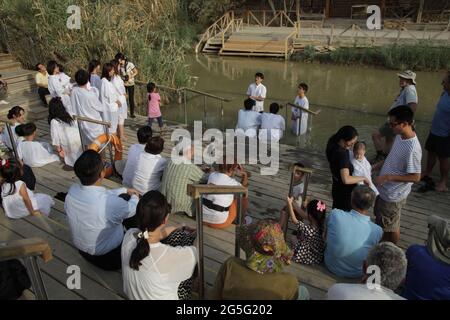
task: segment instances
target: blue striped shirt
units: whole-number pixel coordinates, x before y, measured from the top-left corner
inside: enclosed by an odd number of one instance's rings
[[[417,136],[409,139],[402,139],[400,135],[397,135],[391,150],[385,161],[380,173],[380,176],[387,175],[404,175],[421,173],[421,166],[422,150]],[[391,202],[398,202],[406,199],[410,192],[413,183],[397,182],[387,182],[378,188],[380,196],[384,201]]]

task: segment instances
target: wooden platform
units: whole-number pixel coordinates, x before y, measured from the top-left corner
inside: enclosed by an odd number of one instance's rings
[[[44,279],[51,299],[121,299],[125,298],[122,288],[121,272],[105,272],[91,265],[81,257],[72,243],[64,209],[64,203],[55,199],[56,204],[49,218],[30,217],[19,220],[10,220],[0,213],[0,240],[39,237],[49,242],[53,252],[54,259],[46,264],[41,264],[44,274]],[[249,190],[250,201],[249,214],[254,220],[269,217],[278,218],[280,209],[285,205],[284,198],[289,188],[289,165],[300,160],[315,170],[309,189],[309,196],[325,201],[327,205],[331,205],[330,191],[331,187],[328,166],[323,155],[314,154],[288,146],[281,145],[279,174],[275,176],[260,176],[258,166],[246,166],[252,173]],[[400,247],[405,248],[414,243],[423,244],[427,236],[427,217],[433,213],[450,219],[450,200],[449,193],[443,194],[432,192],[421,194],[413,192],[408,199],[402,218]],[[215,230],[205,227],[205,260],[207,292],[211,290],[217,272],[222,262],[234,253],[234,226],[224,230]],[[300,283],[307,286],[313,299],[323,299],[328,288],[336,282],[348,282],[353,280],[339,279],[332,275],[322,266],[306,266],[293,263],[287,270],[296,275]],[[42,192],[54,196],[59,192],[66,192],[72,183],[77,181],[74,172],[65,170],[62,163],[53,163],[44,167],[33,169],[37,178],[37,192]],[[131,121],[126,120],[126,130],[125,155],[130,145],[137,142],[136,131],[147,119],[139,117]],[[69,265],[78,265],[82,271],[81,290],[69,290],[66,286],[68,275],[66,271]],[[44,120],[37,121],[39,140],[50,141],[49,124]],[[172,215],[170,219],[174,223],[184,223],[195,227],[195,221],[187,217]],[[171,150],[170,131],[162,135],[166,141],[164,155],[168,156]],[[120,187],[117,182],[105,179],[104,186],[110,188]]]

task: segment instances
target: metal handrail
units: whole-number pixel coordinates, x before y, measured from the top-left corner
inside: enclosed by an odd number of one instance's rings
[[[114,157],[111,142],[109,130],[110,126],[111,128],[111,124],[110,122],[93,119],[81,116],[75,115],[73,115],[74,120],[78,121],[77,122],[80,138],[81,143],[83,152],[86,151],[86,147],[83,140],[83,136],[80,122],[88,122],[96,124],[103,125],[105,133],[109,138],[108,142],[105,145],[99,152],[100,154],[108,146],[113,172],[115,174],[117,173],[115,168]]]
[[[248,190],[242,186],[224,186],[200,184],[191,184],[187,186],[187,194],[195,199],[198,244],[198,255],[199,259],[198,264],[198,275],[200,283],[199,288],[199,295],[200,299],[204,299],[205,297],[204,263],[203,219],[203,208],[202,201],[204,195],[215,194],[227,194],[238,195],[237,202],[237,220],[238,226],[242,226],[242,198],[244,194],[247,194]],[[235,232],[235,256],[240,258],[240,246],[238,234],[239,233]]]
[[[17,144],[15,139],[14,138],[15,135],[13,134],[10,123],[10,119],[4,118],[5,117],[0,117],[0,121],[4,122],[6,126],[6,128],[8,132],[9,137],[12,148],[13,153],[16,160],[20,160],[18,155],[17,148]]]

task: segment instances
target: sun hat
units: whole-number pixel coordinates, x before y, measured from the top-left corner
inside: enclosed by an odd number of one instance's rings
[[[428,217],[428,224],[429,232],[428,236],[427,245],[428,250],[433,257],[438,260],[442,262],[450,265],[450,221],[435,215]]]
[[[405,70],[407,71],[402,71],[402,72],[397,74],[400,78],[412,80],[413,84],[416,85],[416,73],[410,70]]]
[[[264,219],[249,225],[244,225],[238,228],[239,238],[241,248],[246,252],[246,264],[248,268],[261,274],[281,272],[285,265],[289,265],[293,254],[287,245],[284,239],[284,234],[278,222],[272,219]]]

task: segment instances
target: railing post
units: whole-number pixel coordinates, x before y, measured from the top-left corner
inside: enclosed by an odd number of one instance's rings
[[[185,123],[186,127],[188,124],[187,107],[187,92],[184,88],[183,92],[184,94],[183,93],[184,105],[184,116]]]
[[[15,138],[15,136],[12,131],[10,124],[7,122],[5,122],[6,126],[8,132],[11,145],[14,155],[14,156],[16,160],[20,160],[18,155],[16,142],[14,136]]]
[[[237,226],[236,230],[240,230],[240,228],[242,225],[242,200],[242,194],[239,194],[237,200]],[[240,248],[239,233],[235,231],[235,257],[240,258]]]
[[[86,148],[83,140],[83,136],[82,132],[81,125],[80,121],[77,120],[78,129],[79,131],[80,139],[82,146],[83,153],[85,150],[86,152]]]
[[[206,108],[207,106],[207,98],[208,97],[204,96],[204,108],[203,119],[205,123],[206,126],[207,124]]]
[[[37,300],[48,300],[48,297],[42,276],[37,261],[37,257],[35,256],[29,256],[25,258],[24,259],[24,260],[34,291]]]
[[[203,196],[201,195],[195,199],[196,211],[197,228],[198,248],[199,263],[198,264],[198,276],[200,284],[199,287],[199,298],[203,301],[205,297],[204,278],[204,249],[203,242],[204,244],[203,235],[203,219],[202,202]]]
[[[266,26],[266,12],[267,11],[263,10],[263,26]]]

